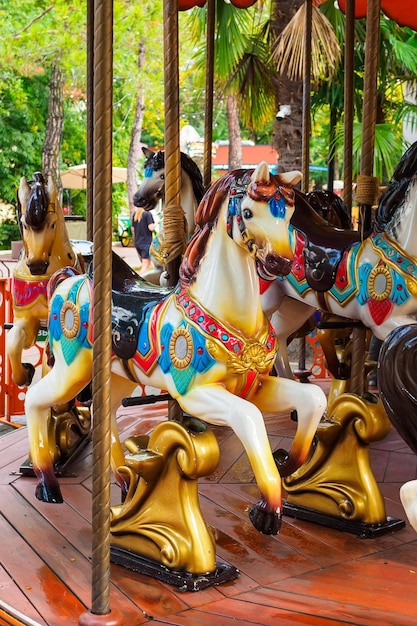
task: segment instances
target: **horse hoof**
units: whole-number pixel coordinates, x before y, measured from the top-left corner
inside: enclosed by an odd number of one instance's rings
[[[44,484],[40,483],[36,486],[35,495],[36,499],[47,503],[51,503],[56,504],[63,503],[63,498],[59,486],[48,487]]]
[[[281,526],[281,515],[276,512],[267,511],[266,503],[261,501],[253,505],[252,506],[249,511],[249,517],[251,522],[258,532],[268,535],[275,535],[279,533]]]

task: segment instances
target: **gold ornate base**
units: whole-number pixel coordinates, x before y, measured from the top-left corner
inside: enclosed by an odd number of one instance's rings
[[[52,409],[48,424],[49,437],[48,439],[53,447],[49,450],[54,462],[54,469],[57,476],[63,474],[71,465],[80,452],[90,440],[91,430],[91,413],[88,407],[74,406],[66,410]],[[20,473],[27,476],[34,476],[33,466],[29,457],[20,467]]]
[[[215,559],[215,542],[212,532],[203,520],[198,499],[198,478],[213,472],[219,462],[219,450],[217,441],[212,431],[200,420],[187,416],[183,424],[170,420],[159,424],[149,437],[132,437],[124,442],[130,453],[126,457],[126,465],[117,470],[127,476],[130,486],[125,501],[120,505],[112,507],[111,531],[113,556],[123,551],[124,559],[128,554],[130,562],[134,562],[133,555],[152,564],[159,564],[161,571],[192,580],[201,576],[216,579],[215,573],[220,569]],[[143,573],[148,573],[150,568],[142,566]],[[235,569],[233,578],[239,575]]]
[[[374,395],[367,393],[360,397],[354,394],[344,393],[336,397],[330,395],[326,418],[320,423],[316,434],[315,445],[309,460],[293,474],[284,480],[284,487],[288,494],[287,505],[314,511],[318,514],[345,521],[369,525],[385,525],[387,521],[384,500],[371,469],[369,454],[369,443],[385,438],[390,428],[390,423],[379,399]]]

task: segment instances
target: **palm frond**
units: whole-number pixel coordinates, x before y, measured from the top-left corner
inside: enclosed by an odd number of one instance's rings
[[[290,80],[301,80],[304,73],[304,63],[305,41],[304,36],[306,6],[304,2],[297,12],[280,35],[271,53],[271,57],[277,64],[277,70],[281,73],[286,73]],[[311,67],[311,76],[314,81],[334,75],[338,68],[341,57],[341,50],[333,29],[329,21],[319,9],[312,7]]]

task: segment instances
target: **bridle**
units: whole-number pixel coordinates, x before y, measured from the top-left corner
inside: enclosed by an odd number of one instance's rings
[[[254,238],[247,227],[245,220],[245,209],[242,214],[242,200],[246,194],[254,200],[267,203],[273,216],[282,219],[284,218],[288,206],[294,206],[295,202],[295,195],[293,189],[278,185],[272,182],[261,183],[257,182],[251,184],[250,176],[252,172],[246,172],[237,178],[231,187],[227,215],[227,233],[233,239],[233,220],[236,218],[240,234],[251,256],[255,257],[257,252],[257,247],[255,243]]]

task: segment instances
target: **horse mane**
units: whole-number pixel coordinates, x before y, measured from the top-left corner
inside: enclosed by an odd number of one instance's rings
[[[197,201],[197,204],[199,204],[205,192],[202,174],[198,166],[193,159],[191,159],[186,153],[182,152],[180,154],[181,168],[187,173],[190,178],[193,187],[193,191]]]
[[[35,229],[41,227],[44,222],[48,210],[49,202],[44,176],[39,172],[35,172],[33,176],[33,180],[28,181],[31,191],[27,204],[25,216],[27,225]],[[18,197],[18,208],[19,224],[22,213],[21,203]]]
[[[180,152],[180,161],[181,167],[190,178],[195,196],[198,204],[199,204],[205,192],[202,174],[198,166],[192,158],[184,152]],[[146,158],[144,164],[144,169],[151,167],[156,171],[165,168],[165,151],[159,150],[152,155]]]
[[[209,236],[217,223],[220,209],[230,190],[231,186],[238,176],[241,175],[247,170],[236,170],[223,176],[211,185],[203,197],[200,203],[195,216],[196,226],[191,240],[186,250],[180,269],[180,282],[183,287],[190,285],[198,270],[201,261],[204,255],[206,246]]]
[[[417,141],[408,148],[404,154],[395,169],[392,177],[385,192],[381,195],[375,217],[374,231],[378,233],[386,230],[387,225],[389,224],[399,208],[403,206],[408,191],[411,185],[415,183],[417,179]]]

